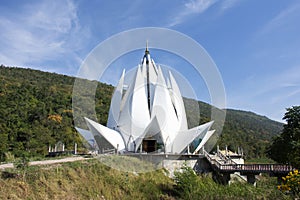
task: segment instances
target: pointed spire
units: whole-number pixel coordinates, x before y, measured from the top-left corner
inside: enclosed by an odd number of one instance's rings
[[[145,55],[149,54],[148,45],[148,39],[146,42],[146,46]]]

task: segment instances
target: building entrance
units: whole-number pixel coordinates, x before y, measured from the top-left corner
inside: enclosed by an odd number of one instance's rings
[[[142,147],[143,151],[149,153],[149,152],[153,152],[157,150],[157,141],[152,139],[153,140],[146,139],[148,140],[143,140]]]

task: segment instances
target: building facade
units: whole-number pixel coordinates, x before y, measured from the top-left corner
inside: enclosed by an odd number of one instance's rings
[[[125,87],[124,80],[126,74],[124,70],[112,96],[107,125],[105,126],[85,117],[86,124],[89,130],[85,130],[76,128],[79,133],[88,141],[95,141],[94,146],[100,150],[106,148],[112,148],[116,150],[120,153],[134,152],[175,154],[190,153],[196,154],[205,144],[215,131],[210,129],[213,123],[212,121],[199,126],[189,129],[187,123],[187,119],[183,99],[177,83],[171,71],[164,73],[159,65],[154,62],[150,55],[148,48],[146,48],[145,53],[139,65],[135,70],[134,75],[127,88]],[[189,146],[193,143],[197,145],[190,152]]]

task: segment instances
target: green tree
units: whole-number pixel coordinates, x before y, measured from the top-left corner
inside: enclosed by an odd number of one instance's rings
[[[4,161],[5,159],[5,152],[7,152],[8,148],[8,134],[4,133],[0,133],[0,161]]]
[[[289,163],[293,165],[294,167],[299,168],[300,166],[300,106],[294,106],[290,108],[287,108],[287,111],[284,116],[283,119],[287,121],[287,122],[284,126],[282,133],[274,139],[267,152],[270,158],[280,163]]]
[[[176,184],[176,190],[179,196],[183,197],[186,199],[194,199],[193,196],[196,192],[198,185],[198,177],[193,169],[185,164],[181,167],[181,171],[175,171],[174,174],[174,180]]]

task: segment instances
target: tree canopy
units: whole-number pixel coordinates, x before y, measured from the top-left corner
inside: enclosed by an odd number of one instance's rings
[[[291,164],[295,167],[298,168],[300,167],[300,106],[294,106],[290,108],[287,108],[287,112],[285,114],[283,118],[287,122],[284,126],[282,133],[276,137],[274,139],[267,152],[270,158],[280,163],[284,163]]]
[[[64,75],[29,69],[0,66],[0,161],[5,160],[5,153],[9,152],[15,156],[22,156],[25,152],[30,156],[44,156],[48,150],[48,145],[52,146],[60,141],[63,142],[68,150],[72,149],[76,141],[80,148],[82,139],[77,132],[74,127],[72,108],[72,89],[75,78]],[[265,148],[269,143],[274,135],[279,134],[282,129],[282,123],[277,122],[251,112],[232,110],[228,109],[223,132],[218,142],[221,148],[225,148],[227,144],[229,149],[235,151],[238,147],[242,147],[247,158],[255,158],[265,156]],[[211,105],[206,103],[190,99],[184,98],[185,107],[190,128],[211,120]],[[111,97],[114,89],[113,86],[98,82],[98,86],[95,95],[95,105],[96,117],[91,119],[96,120],[105,125],[107,120]],[[193,109],[195,105],[199,106],[201,115]],[[85,115],[90,118],[89,112],[91,110],[87,107]],[[82,96],[78,101],[86,101],[86,96]],[[84,118],[80,120],[84,123]]]

